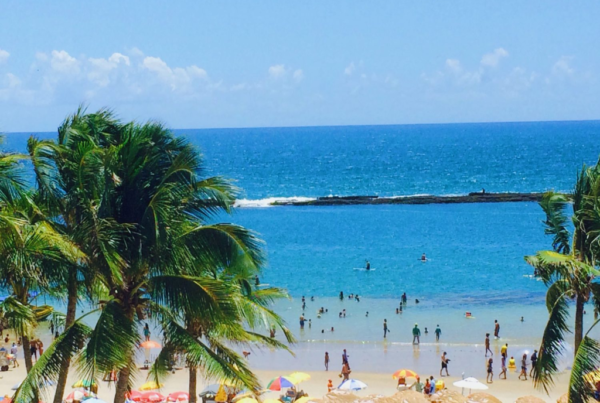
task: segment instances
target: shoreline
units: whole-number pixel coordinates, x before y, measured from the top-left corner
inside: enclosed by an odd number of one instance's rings
[[[539,202],[544,193],[493,193],[473,192],[466,195],[425,195],[382,197],[371,195],[341,196],[334,196],[318,197],[314,199],[288,199],[276,200],[270,203],[271,206],[326,206],[349,205],[370,205],[393,204],[413,205],[434,204],[484,203],[525,202]]]

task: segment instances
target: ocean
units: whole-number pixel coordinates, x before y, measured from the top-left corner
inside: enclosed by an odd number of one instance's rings
[[[552,246],[542,227],[543,213],[536,203],[492,203],[486,204],[269,207],[270,201],[290,198],[305,199],[331,195],[365,195],[396,196],[426,194],[449,195],[485,190],[489,192],[519,192],[570,191],[583,164],[595,164],[600,154],[600,121],[577,122],[490,123],[472,124],[232,129],[206,130],[175,130],[195,143],[204,155],[207,175],[220,175],[233,179],[243,191],[233,216],[219,218],[241,224],[256,231],[265,242],[269,260],[261,276],[261,282],[288,289],[293,300],[279,302],[275,307],[287,320],[301,342],[301,351],[315,347],[320,350],[328,343],[382,343],[382,319],[389,319],[391,332],[387,343],[410,343],[410,329],[417,321],[431,332],[438,323],[444,329],[443,340],[456,346],[482,344],[485,332],[493,330],[493,319],[501,321],[506,339],[521,346],[533,347],[539,340],[547,316],[544,304],[545,286],[531,276],[532,270],[522,257]],[[8,133],[3,149],[24,150],[27,133]],[[394,313],[403,292],[409,296],[408,308],[401,314]],[[312,328],[299,331],[298,317],[304,312]],[[361,295],[361,301],[336,298],[341,291]],[[331,311],[319,319],[315,312],[322,306]],[[307,309],[301,309],[301,296],[307,298]],[[337,317],[342,309],[348,310],[346,319]],[[423,252],[429,258],[425,264],[418,260]],[[362,270],[369,259],[372,271]],[[463,318],[468,310],[476,319]],[[39,137],[53,137],[42,132]]]

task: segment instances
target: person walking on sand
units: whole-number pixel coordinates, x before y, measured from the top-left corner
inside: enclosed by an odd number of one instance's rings
[[[495,327],[494,334],[495,338],[500,338],[499,333],[500,329],[500,325],[496,319],[495,322]]]
[[[448,362],[450,361],[446,356],[447,353],[445,352],[444,351],[441,357],[441,363],[440,376],[442,377],[444,376],[442,373],[445,368],[446,371],[446,376],[449,376],[448,369]]]
[[[537,354],[537,350],[534,350],[534,353],[532,354],[530,358],[532,367],[531,368],[529,375],[531,377],[533,377],[533,373],[536,366],[537,360],[538,359]]]
[[[438,324],[434,332],[435,332],[436,338],[436,342],[439,341],[440,336],[441,334],[441,330],[439,326],[439,324]]]
[[[342,359],[342,364],[348,364],[349,366],[349,362],[348,359],[349,355],[347,355],[346,349],[343,350]]]
[[[325,356],[324,361],[326,371],[328,371],[329,361],[329,356],[328,352],[325,352]]]
[[[415,323],[415,325],[413,329],[412,328],[413,340],[413,344],[418,344],[420,343],[420,337],[421,333],[417,323]],[[416,343],[415,342],[416,340]]]
[[[485,357],[489,356],[488,355],[488,350],[492,357],[493,355],[493,353],[490,348],[490,334],[488,333],[486,333],[485,344]]]
[[[501,359],[501,372],[499,375],[499,379],[507,379],[507,371],[506,362],[506,358],[504,355]],[[501,376],[504,375],[503,377]]]
[[[341,374],[342,372],[343,381],[345,381],[349,380],[349,376],[351,372],[350,368],[347,362],[343,365]]]
[[[525,377],[522,380],[527,381],[527,355],[525,352],[522,357],[521,368],[521,372],[518,378],[521,380],[521,377]]]
[[[387,319],[384,319],[383,326],[383,328],[384,336],[382,337],[386,338],[386,336],[389,331],[387,323]]]
[[[18,346],[13,342],[10,352],[13,356],[13,368],[19,367],[20,366],[17,360]]]
[[[493,359],[491,358],[489,358],[487,365],[487,375],[486,379],[487,383],[493,383]]]

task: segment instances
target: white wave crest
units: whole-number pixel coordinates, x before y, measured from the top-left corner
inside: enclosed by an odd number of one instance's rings
[[[258,208],[273,207],[274,202],[280,203],[305,202],[316,200],[315,198],[305,197],[269,197],[271,198],[257,199],[240,199],[236,200],[234,206],[242,208]]]

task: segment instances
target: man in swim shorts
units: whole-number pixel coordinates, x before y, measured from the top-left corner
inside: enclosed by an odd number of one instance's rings
[[[383,326],[384,336],[382,337],[386,338],[387,332],[389,332],[387,323],[387,319],[384,319]]]
[[[440,376],[443,377],[442,371],[445,369],[446,371],[446,376],[449,376],[448,369],[448,364],[449,360],[446,356],[447,353],[445,352],[444,351],[441,357],[441,363]]]
[[[497,320],[495,320],[495,327],[494,334],[495,338],[499,338],[500,325],[499,324]]]

